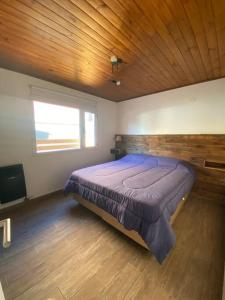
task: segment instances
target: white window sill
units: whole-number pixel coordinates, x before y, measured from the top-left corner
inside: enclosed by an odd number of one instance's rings
[[[56,150],[46,151],[41,152],[33,151],[33,156],[51,155],[54,154],[63,153],[72,152],[89,151],[97,149],[97,146],[92,146],[94,147],[88,147],[76,148],[60,149]]]

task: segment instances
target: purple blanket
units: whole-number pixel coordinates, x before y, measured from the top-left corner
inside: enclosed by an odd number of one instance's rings
[[[170,217],[175,211],[178,204],[181,200],[191,189],[195,178],[194,173],[191,167],[188,163],[176,159],[140,154],[130,154],[119,160],[74,171],[65,186],[65,193],[73,192],[77,193],[106,211],[116,218],[127,230],[136,230],[143,239],[157,259],[161,263],[175,243],[175,235],[169,223]]]

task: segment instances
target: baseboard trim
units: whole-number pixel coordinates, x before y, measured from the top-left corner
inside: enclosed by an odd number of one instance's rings
[[[16,208],[19,207],[25,206],[27,203],[35,201],[40,201],[49,197],[51,197],[58,194],[63,194],[63,190],[61,189],[54,191],[46,194],[29,199],[30,198],[25,198],[23,201],[17,202],[17,199],[15,204],[15,201],[14,204],[2,207],[0,207],[0,213],[4,213]]]
[[[22,198],[9,202],[1,204],[0,205],[0,211],[7,208],[23,203],[25,200],[25,198]]]
[[[38,196],[35,197],[30,199],[30,201],[37,201],[42,200],[42,199],[47,197],[54,196],[54,195],[59,193],[63,193],[63,189],[57,189],[57,190],[50,192],[49,193]]]

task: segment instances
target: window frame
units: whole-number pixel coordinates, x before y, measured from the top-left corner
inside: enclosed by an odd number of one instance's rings
[[[89,111],[86,109],[85,108],[82,112],[83,116],[83,124],[81,125],[83,128],[83,145],[85,149],[92,149],[97,147],[97,114],[95,112]],[[91,113],[94,114],[94,123],[95,127],[94,129],[95,141],[95,145],[93,146],[86,146],[85,143],[85,115],[86,111],[87,113]]]
[[[81,151],[85,150],[90,151],[97,148],[98,146],[98,121],[97,108],[93,107],[93,104],[90,109],[89,107],[88,109],[88,105],[77,104],[76,101],[65,101],[65,96],[67,96],[71,97],[76,100],[77,99],[72,96],[68,95],[66,95],[59,93],[60,94],[64,96],[64,99],[58,100],[49,99],[49,97],[45,97],[41,96],[41,98],[34,95],[31,97],[32,113],[33,129],[32,127],[33,135],[32,148],[33,155],[51,155],[53,154],[74,151]],[[35,125],[35,121],[34,102],[36,101],[44,103],[56,105],[61,106],[65,106],[78,109],[79,111],[80,123],[79,121],[80,137],[80,148],[57,149],[53,149],[49,151],[38,152],[37,149],[36,130]],[[85,144],[85,112],[89,112],[94,114],[95,118],[95,144],[94,146],[86,147]],[[58,92],[55,92],[49,91],[54,94]],[[82,97],[79,101],[83,101]]]

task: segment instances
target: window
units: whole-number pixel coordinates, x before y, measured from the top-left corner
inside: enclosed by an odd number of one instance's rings
[[[36,133],[36,150],[38,153],[42,152],[46,152],[59,150],[72,149],[80,149],[80,113],[79,109],[65,106],[46,103],[44,102],[34,101],[35,135]]]
[[[85,146],[88,147],[94,147],[96,143],[95,140],[95,113],[85,112]]]
[[[57,151],[71,149],[79,149],[83,147],[90,148],[96,146],[96,114],[85,110],[76,108],[72,106],[67,106],[52,104],[40,101],[33,101],[34,111],[36,151],[37,153]]]

